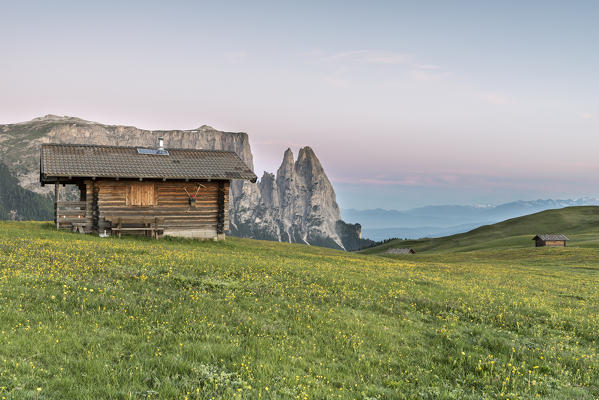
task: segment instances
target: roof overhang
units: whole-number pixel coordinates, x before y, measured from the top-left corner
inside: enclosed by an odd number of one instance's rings
[[[214,177],[216,178],[206,177],[197,178],[179,177],[141,177],[133,176],[135,177],[119,176],[52,176],[40,175],[40,182],[42,185],[47,184],[52,184],[56,183],[63,184],[75,184],[87,180],[113,180],[120,181],[118,180],[128,181],[132,180],[139,181],[175,181],[180,182],[201,181],[205,182],[218,181],[231,181],[237,179],[230,178]],[[249,179],[250,182],[254,183],[258,180],[257,179]]]
[[[235,152],[214,150],[180,149],[169,149],[168,153],[152,154],[140,153],[136,147],[65,144],[42,144],[40,151],[40,180],[41,184],[60,183],[76,183],[86,179],[143,180],[164,181],[221,181],[242,180],[257,181],[257,177]]]

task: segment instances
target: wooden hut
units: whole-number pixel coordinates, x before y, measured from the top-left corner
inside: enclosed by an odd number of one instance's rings
[[[565,235],[559,234],[541,234],[536,236],[532,239],[536,241],[535,242],[536,247],[551,246],[562,247],[566,247],[566,243],[569,239]]]
[[[384,253],[389,254],[415,254],[415,250],[411,248],[390,248],[392,249],[389,249]]]
[[[113,233],[120,237],[121,233],[143,234],[157,238],[162,235],[222,239],[228,227],[228,206],[230,181],[236,179],[256,181],[257,177],[234,152],[190,149],[163,149],[161,138],[157,149],[113,146],[62,144],[42,144],[40,159],[40,181],[42,185],[55,184],[55,222],[58,229],[71,229],[83,233]],[[79,201],[60,201],[60,187],[67,184],[77,185],[79,192]]]

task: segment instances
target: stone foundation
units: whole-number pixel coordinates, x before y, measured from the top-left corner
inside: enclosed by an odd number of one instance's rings
[[[164,230],[163,236],[179,237],[188,238],[194,238],[206,240],[212,239],[215,240],[225,240],[225,233],[217,234],[216,230],[202,229],[188,229],[186,230]]]

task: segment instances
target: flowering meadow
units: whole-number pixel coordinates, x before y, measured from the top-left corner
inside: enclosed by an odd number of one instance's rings
[[[233,238],[218,242],[176,239],[108,238],[54,231],[49,223],[0,222],[0,399],[524,399],[535,398],[570,399],[599,399],[599,248],[528,248],[392,257],[352,254],[322,248]]]

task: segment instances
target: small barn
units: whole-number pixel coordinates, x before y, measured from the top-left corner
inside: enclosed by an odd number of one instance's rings
[[[40,181],[42,185],[55,184],[55,221],[57,229],[70,229],[83,233],[111,233],[120,237],[122,233],[141,234],[158,238],[163,235],[223,239],[229,224],[228,217],[229,189],[232,180],[247,180],[255,182],[257,177],[235,152],[191,149],[164,149],[161,138],[157,149],[131,147],[70,144],[42,144],[40,158]],[[77,185],[79,196],[77,201],[65,201],[61,199],[60,186]]]
[[[569,239],[565,235],[559,234],[539,234],[541,235],[536,235],[533,239],[535,242],[536,247],[551,246],[562,247],[566,247],[566,243]]]
[[[415,254],[415,250],[411,248],[390,248],[392,249],[389,249],[384,253],[389,254]]]

